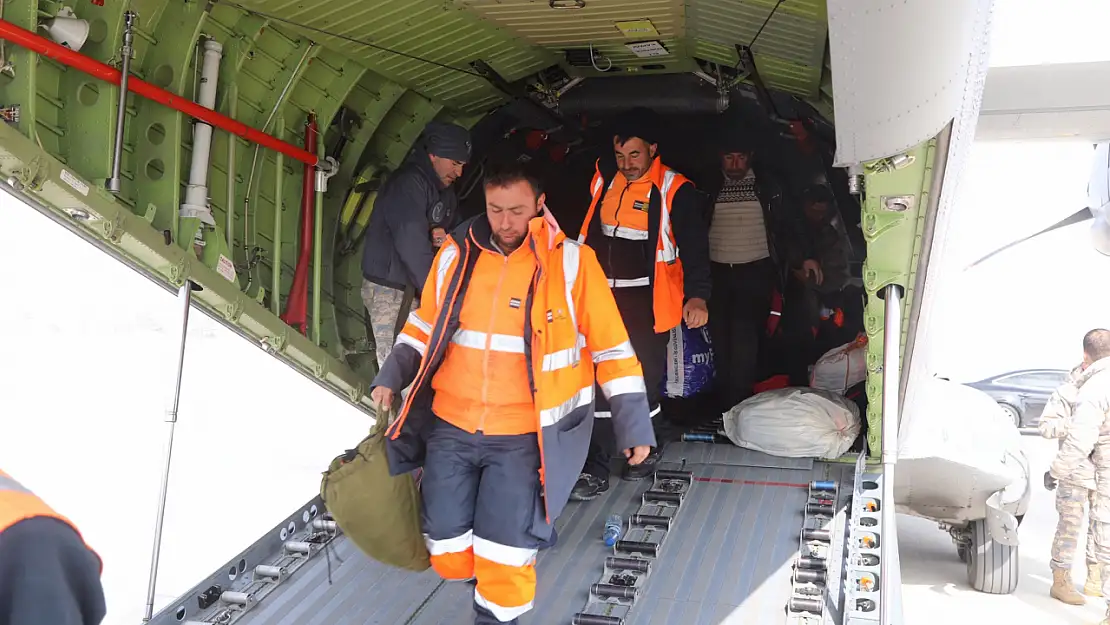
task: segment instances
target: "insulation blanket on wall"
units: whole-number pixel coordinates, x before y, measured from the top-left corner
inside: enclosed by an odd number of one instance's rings
[[[751,397],[731,409],[724,417],[724,426],[727,437],[738,446],[782,457],[838,458],[848,451],[860,433],[861,424],[858,406],[834,392],[802,387],[792,387],[767,391]]]
[[[694,396],[709,389],[714,379],[713,354],[707,325],[697,329],[689,329],[684,322],[670,331],[667,355],[667,363],[662,384],[662,392],[668,398],[686,398]]]
[[[866,354],[866,335],[859,339],[826,352],[814,365],[810,378],[810,386],[814,388],[837,392],[843,395],[849,388],[866,380],[867,375]]]

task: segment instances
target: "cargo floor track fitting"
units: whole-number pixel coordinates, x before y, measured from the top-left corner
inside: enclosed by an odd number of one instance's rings
[[[640,507],[628,518],[624,535],[614,546],[614,555],[606,557],[601,580],[590,587],[590,596],[584,611],[573,615],[572,625],[623,625],[646,587],[652,570],[652,564],[658,561],[665,543],[684,501],[693,484],[693,474],[688,471],[673,471],[660,469],[654,474],[652,486],[642,495]]]
[[[688,490],[681,496],[681,512],[670,524],[663,548],[657,547],[650,563],[650,576],[638,583],[634,608],[625,615],[623,625],[654,625],[787,624],[796,614],[788,611],[811,481],[838,482],[836,523],[842,520],[853,489],[853,465],[774,457],[724,444],[685,442],[668,445],[661,470],[689,472]],[[154,625],[219,622],[225,625],[472,625],[473,585],[443,581],[432,570],[417,574],[392,570],[367,558],[325,521],[315,499],[163,610],[150,622]],[[558,544],[539,554],[536,608],[520,619],[522,625],[571,625],[576,614],[590,611],[587,606],[612,593],[595,585],[614,556],[635,557],[636,549],[616,553],[602,542],[603,523],[611,513],[628,520],[647,504],[643,495],[659,481],[626,482],[613,475],[611,490],[592,502],[571,502],[558,522]],[[827,605],[844,604],[843,591],[829,584]],[[626,529],[625,542],[644,542],[634,529]],[[832,623],[833,615],[825,613],[821,621]],[[846,528],[836,532],[842,542]]]

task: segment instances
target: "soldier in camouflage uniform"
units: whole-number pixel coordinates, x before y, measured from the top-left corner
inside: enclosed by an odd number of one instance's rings
[[[377,284],[365,279],[361,289],[361,297],[370,317],[376,355],[380,367],[393,348],[399,313],[402,306],[405,293],[404,291]],[[416,310],[417,301],[414,299],[410,307],[412,311]]]
[[[1083,371],[1075,378],[1075,385],[1078,390],[1070,423],[1059,451],[1051,466],[1048,478],[1061,481],[1073,479],[1085,459],[1091,458],[1095,471],[1095,495],[1091,509],[1095,555],[1102,583],[1102,594],[1110,597],[1110,576],[1106,575],[1110,560],[1110,330],[1098,329],[1088,332],[1083,341],[1084,355]],[[1108,605],[1107,615],[1100,625],[1110,625],[1110,605]]]
[[[1058,526],[1052,545],[1050,566],[1053,572],[1053,584],[1050,590],[1051,596],[1067,604],[1080,605],[1085,603],[1085,598],[1074,589],[1070,574],[1086,507],[1095,505],[1095,470],[1090,458],[1083,458],[1075,473],[1057,483],[1047,471],[1045,477],[1045,486],[1050,490],[1056,489],[1056,506],[1059,516]],[[1077,383],[1083,372],[1083,364],[1070,371],[1066,380],[1051,396],[1039,420],[1039,430],[1042,437],[1059,440],[1061,447],[1068,431],[1079,390]],[[1093,513],[1090,517],[1085,551],[1088,572],[1084,589],[1085,594],[1096,597],[1102,596],[1100,572],[1095,556],[1095,534]]]
[[[470,156],[472,147],[468,130],[458,125],[433,121],[428,124],[402,166],[388,176],[375,199],[364,241],[361,267],[364,280],[361,293],[370,321],[379,366],[385,362],[397,339],[396,327],[410,312],[401,311],[405,290],[412,289],[417,299],[431,269],[436,249],[446,239],[446,233],[460,222],[458,199],[452,187]]]

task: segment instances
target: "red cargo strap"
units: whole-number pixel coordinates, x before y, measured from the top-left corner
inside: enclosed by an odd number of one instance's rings
[[[289,293],[285,312],[282,317],[283,321],[303,334],[307,334],[308,275],[309,263],[313,255],[314,222],[315,210],[315,167],[306,165],[304,170],[301,212],[301,226],[299,252],[293,282]],[[317,135],[317,126],[315,114],[310,113],[307,120],[305,134],[305,150],[316,151]],[[273,293],[271,297],[279,297],[279,293]],[[276,246],[282,242],[274,242]]]

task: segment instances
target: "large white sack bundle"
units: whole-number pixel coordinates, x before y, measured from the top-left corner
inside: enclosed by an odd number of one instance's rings
[[[729,439],[738,446],[782,457],[810,457],[831,459],[840,457],[847,452],[858,436],[861,428],[859,410],[856,404],[833,392],[805,387],[793,387],[767,391],[751,397],[731,409],[724,417],[724,428]]]
[[[826,352],[814,365],[810,378],[810,387],[832,391],[843,394],[850,388],[866,380],[867,374],[866,356],[867,348],[867,340],[865,335],[861,338]]]

